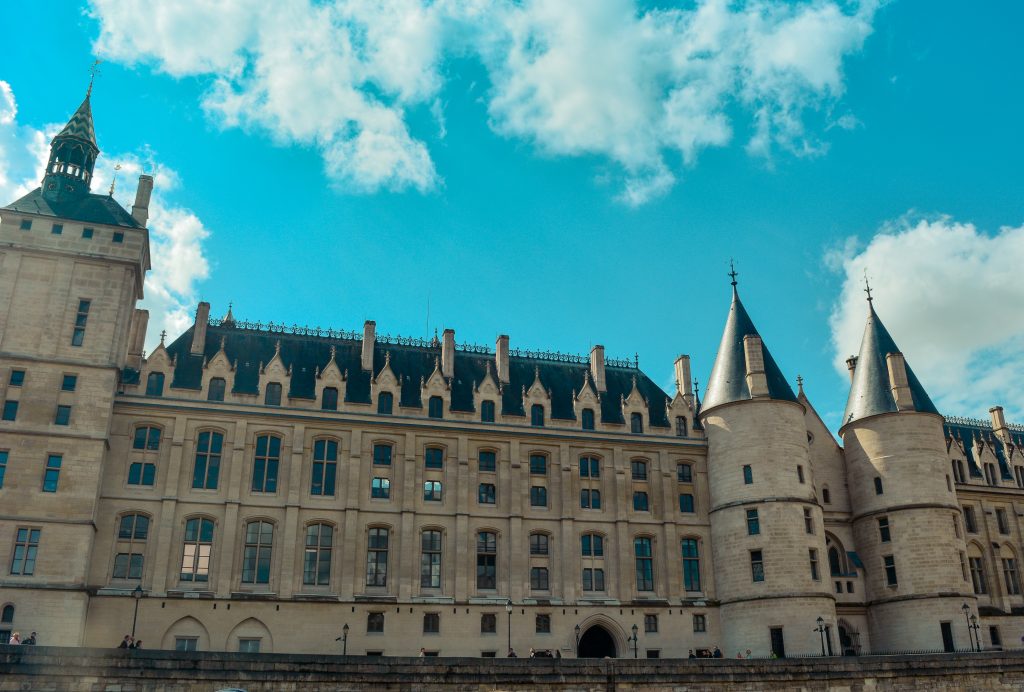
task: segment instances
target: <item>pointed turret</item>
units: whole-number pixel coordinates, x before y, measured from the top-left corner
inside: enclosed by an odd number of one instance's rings
[[[90,100],[92,84],[86,97],[66,125],[52,140],[50,155],[42,184],[42,191],[44,198],[52,202],[70,200],[83,197],[89,193],[96,159],[100,151],[97,145]]]
[[[876,415],[906,410],[928,413],[938,413],[933,403],[874,310],[873,303],[869,298],[869,313],[859,353],[855,361],[850,392],[843,419],[844,426],[854,421]]]

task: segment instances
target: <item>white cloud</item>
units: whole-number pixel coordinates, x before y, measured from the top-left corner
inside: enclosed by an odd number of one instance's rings
[[[767,159],[777,147],[798,155],[822,154],[827,146],[808,133],[803,120],[808,111],[828,110],[843,95],[843,59],[861,48],[870,31],[878,0],[864,0],[849,12],[839,0],[799,2],[703,0],[694,8],[640,11],[635,0],[546,1],[542,0],[289,0],[280,2],[180,0],[155,6],[143,0],[92,0],[92,15],[101,23],[96,53],[127,64],[148,63],[175,76],[202,75],[213,79],[202,105],[223,127],[244,127],[267,132],[278,141],[317,147],[328,173],[344,188],[370,192],[383,188],[429,190],[441,182],[426,144],[409,132],[408,111],[421,105],[433,110],[442,132],[446,126],[438,105],[446,81],[445,60],[452,56],[478,56],[490,75],[491,89],[485,98],[492,128],[501,135],[528,140],[549,156],[601,156],[619,165],[620,200],[639,205],[671,189],[677,178],[669,163],[675,157],[692,166],[703,148],[726,145],[734,135],[730,109],[737,105],[753,125],[747,151]]]
[[[210,233],[190,210],[169,202],[168,197],[179,184],[177,173],[154,160],[152,153],[144,149],[135,153],[105,154],[99,159],[91,185],[93,192],[103,192],[109,189],[115,165],[120,165],[114,197],[127,209],[131,209],[138,175],[144,172],[154,176],[154,190],[150,206],[149,228],[153,269],[147,275],[144,288],[145,297],[140,306],[151,311],[146,347],[149,351],[158,343],[160,330],[166,329],[172,337],[184,331],[192,322],[190,311],[196,300],[196,285],[209,275],[209,264],[204,255],[203,242]],[[39,186],[49,154],[49,142],[63,125],[51,124],[38,128],[18,123],[15,97],[8,83],[0,80],[0,206],[8,204]]]
[[[1024,380],[1024,284],[1020,280],[1020,267],[1024,265],[1024,226],[1002,228],[993,235],[947,217],[930,218],[908,217],[885,226],[861,248],[849,241],[842,250],[834,251],[826,261],[845,275],[843,290],[831,316],[836,369],[846,374],[845,358],[858,352],[867,313],[863,288],[864,269],[868,271],[878,313],[940,410],[945,414],[985,418],[987,410],[996,403],[1007,408],[1007,416],[1024,423],[1024,412],[1018,396],[1019,383]]]

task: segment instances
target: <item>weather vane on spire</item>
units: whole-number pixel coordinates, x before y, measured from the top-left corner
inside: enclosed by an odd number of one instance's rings
[[[100,73],[99,65],[102,63],[102,60],[96,59],[89,69],[90,75],[91,75],[90,80],[89,86],[87,92],[87,99],[91,94],[92,89],[94,81],[96,75]]]
[[[737,284],[736,277],[738,276],[738,272],[736,272],[734,266],[734,262],[732,258],[730,258],[730,272],[727,274],[732,278],[731,284],[734,288]]]
[[[869,282],[867,270],[865,267],[864,272],[864,278],[865,288],[864,290],[867,295],[867,299],[869,303],[872,303],[873,299]]]
[[[111,198],[115,191],[117,171],[120,171],[122,167],[119,163],[114,168],[114,173],[108,194]]]

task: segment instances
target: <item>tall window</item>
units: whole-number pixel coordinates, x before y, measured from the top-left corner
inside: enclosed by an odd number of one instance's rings
[[[675,420],[676,424],[675,431],[676,429],[676,436],[682,437],[686,437],[688,434],[688,428],[687,419],[683,416],[677,416]]]
[[[968,561],[971,575],[971,580],[975,594],[987,594],[987,581],[985,577],[983,558],[979,556],[977,557],[969,557]]]
[[[637,481],[645,481],[648,479],[647,466],[647,462],[640,460],[631,460],[631,470],[632,480]]]
[[[428,402],[428,415],[429,417],[438,419],[443,418],[443,399],[439,396],[431,396]]]
[[[280,383],[272,382],[266,385],[265,398],[265,405],[274,406],[281,406],[282,390],[282,386]]]
[[[385,528],[370,528],[368,535],[368,541],[366,585],[372,587],[383,587],[387,585],[387,577],[389,542],[389,530]]]
[[[529,458],[530,473],[533,475],[547,475],[547,457],[542,454],[532,454]]]
[[[533,533],[529,535],[530,551],[530,555],[539,556],[545,556],[549,554],[549,535],[542,533]]]
[[[582,579],[582,591],[592,591],[603,592],[605,589],[604,568],[592,567],[583,568]]]
[[[1003,508],[996,508],[995,513],[996,511],[997,526],[999,533],[1004,535],[1009,534],[1009,527],[1006,510]]]
[[[655,614],[644,614],[644,633],[658,633],[658,616]]]
[[[47,458],[42,487],[42,492],[57,493],[60,472],[62,464],[62,455],[50,454]]]
[[[694,496],[689,493],[684,493],[679,495],[679,510],[683,513],[695,513],[695,507]]]
[[[371,498],[384,499],[390,499],[390,479],[382,477],[374,477],[371,481]]]
[[[808,508],[804,508],[803,513],[804,517],[805,531],[808,534],[814,534],[814,525],[812,511]]]
[[[430,469],[443,469],[444,453],[443,449],[435,447],[430,447],[425,450],[425,468]]]
[[[313,458],[311,473],[311,495],[318,496],[334,496],[336,479],[338,442],[331,439],[318,439],[314,441]]]
[[[965,476],[963,464],[960,460],[955,459],[951,461],[954,479],[958,483],[965,483]]]
[[[809,549],[809,560],[811,579],[816,581],[820,580],[820,576],[818,560],[818,554],[816,549]]]
[[[798,482],[804,485],[805,481],[804,469],[802,465],[797,465],[797,470]]]
[[[496,504],[496,489],[494,484],[488,483],[480,483],[478,489],[478,502],[481,504]]]
[[[894,556],[890,555],[883,557],[883,563],[886,576],[886,582],[888,586],[896,586],[898,582],[894,559]]]
[[[9,386],[14,387],[19,387],[23,386],[25,378],[25,371],[18,369],[12,369],[9,374]]]
[[[185,525],[184,546],[180,577],[181,581],[204,582],[209,581],[210,561],[212,550],[214,530],[214,522],[205,518],[193,518],[187,520]]]
[[[963,510],[965,526],[968,533],[978,533],[977,524],[974,509],[972,506],[964,506]]]
[[[765,578],[763,556],[762,550],[752,550],[750,553],[750,560],[752,579],[753,582],[763,582]]]
[[[692,465],[683,463],[685,464],[677,464],[677,481],[683,483],[692,483]]]
[[[603,537],[598,534],[582,534],[581,539],[581,551],[584,563],[584,568],[582,574],[582,591],[605,591],[605,585],[603,563]]]
[[[643,431],[643,418],[641,413],[633,412],[630,417],[631,432],[635,434],[642,433]]]
[[[226,382],[224,378],[216,378],[210,378],[208,389],[208,401],[225,401]]]
[[[746,518],[748,535],[757,535],[760,533],[758,509],[748,509],[746,512]]]
[[[638,537],[634,539],[634,550],[636,579],[637,591],[654,591],[654,586],[652,542],[650,538],[644,537]]]
[[[497,618],[495,613],[483,613],[481,616],[481,624],[480,628],[481,634],[495,634],[497,629]]]
[[[634,491],[633,496],[633,507],[634,511],[641,511],[645,512],[649,511],[649,506],[648,493],[641,491]]]
[[[421,588],[441,588],[442,536],[441,531],[435,530],[426,530],[421,533]]]
[[[4,482],[8,459],[9,451],[7,450],[0,450],[0,489],[4,488]]]
[[[581,411],[581,426],[583,430],[595,430],[595,415],[593,409],[586,408]]]
[[[339,393],[337,388],[333,387],[325,387],[322,392],[322,410],[329,410],[334,411],[338,409],[338,405]]]
[[[684,538],[681,543],[683,567],[683,574],[685,591],[701,592],[701,585],[699,547],[698,540],[693,538]]]
[[[6,400],[3,405],[2,418],[3,421],[14,421],[16,420],[19,404],[18,400]]]
[[[378,402],[377,413],[385,415],[391,414],[393,411],[393,394],[389,392],[380,392],[378,395]]]
[[[888,543],[891,539],[889,521],[887,517],[878,518],[879,537],[881,543]]]
[[[149,396],[160,397],[163,393],[165,378],[164,374],[159,372],[152,372],[147,376],[146,395]]]
[[[61,391],[75,392],[77,385],[77,376],[73,374],[65,374],[62,376]]]
[[[75,347],[79,347],[83,345],[86,327],[87,322],[91,305],[91,300],[79,300],[74,326],[71,345]]]
[[[333,528],[330,524],[316,523],[307,526],[306,531],[303,566],[303,584],[314,586],[328,586],[330,582],[331,565],[333,545]]]
[[[442,482],[438,481],[425,481],[423,485],[424,490],[423,497],[424,501],[433,502],[442,502]]]
[[[531,507],[547,507],[547,488],[543,486],[532,486],[530,490],[530,503]]]
[[[531,590],[540,590],[545,591],[549,589],[549,572],[547,567],[542,567],[537,566],[531,567],[530,574]]]
[[[822,487],[822,498],[823,504],[830,504],[831,500],[830,491],[828,487]]]
[[[1016,558],[1002,558],[1002,562],[1004,578],[1006,589],[1008,595],[1019,595],[1021,592],[1018,568]]]
[[[373,464],[379,466],[389,466],[392,464],[393,452],[393,447],[388,444],[375,444],[373,447]]]
[[[197,448],[192,487],[203,489],[216,489],[218,485],[219,473],[223,440],[223,436],[220,432],[204,431],[199,434],[197,440]]]
[[[57,405],[54,423],[56,425],[66,426],[70,424],[71,409],[71,405]]]
[[[874,479],[874,486],[876,495],[880,495],[883,494],[883,487],[881,478],[876,476]]]
[[[496,534],[491,532],[479,532],[477,536],[477,589],[496,589],[497,549],[496,540]]]
[[[744,484],[752,484],[753,480],[752,469],[750,465],[743,465],[742,469]]]
[[[148,538],[149,520],[147,516],[139,514],[128,514],[121,517],[119,524],[112,578],[124,580],[141,580],[143,573],[145,543]]]
[[[495,422],[495,403],[490,400],[485,400],[481,402],[481,422]]]
[[[545,420],[545,413],[543,405],[539,404],[533,404],[531,407],[531,425],[534,426],[540,427],[544,426]]]
[[[10,572],[13,575],[29,576],[34,574],[34,570],[41,533],[40,529],[18,527],[15,534],[15,543]]]
[[[273,534],[273,524],[266,521],[252,521],[247,524],[246,528],[241,581],[248,584],[268,584],[270,580]]]
[[[280,454],[281,438],[273,435],[261,435],[256,438],[252,483],[252,492],[275,493],[277,488]]]
[[[494,472],[496,469],[496,454],[494,451],[486,450],[481,450],[478,455],[479,465],[479,471],[484,472]]]
[[[150,486],[154,485],[155,478],[157,454],[160,444],[161,431],[159,427],[141,426],[135,429],[132,447],[132,460],[129,465],[127,481],[129,485],[135,485]]]

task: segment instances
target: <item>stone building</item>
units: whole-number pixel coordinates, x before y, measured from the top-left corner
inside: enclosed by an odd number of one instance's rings
[[[998,406],[989,422],[941,417],[869,301],[862,352],[850,360],[851,390],[838,445],[804,394],[783,376],[735,291],[703,403],[692,388],[689,358],[675,361],[677,390],[667,394],[631,361],[611,360],[598,345],[585,357],[519,350],[501,335],[493,348],[458,345],[452,329],[427,341],[380,335],[371,321],[359,332],[315,330],[210,317],[210,305],[200,302],[193,327],[143,358],[147,313],[136,308],[149,265],[148,206],[153,180],[142,175],[132,212],[89,188],[98,148],[88,96],[54,141],[42,186],[0,211],[0,636],[36,630],[47,644],[111,646],[133,628],[149,648],[404,655],[504,656],[509,648],[586,656],[679,657],[718,645],[728,658],[748,649],[756,656],[1015,646],[1024,633],[1020,570],[1024,427],[1007,425]]]

